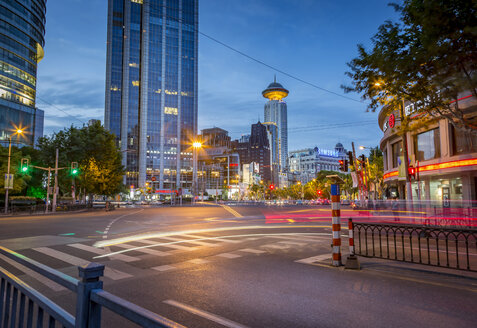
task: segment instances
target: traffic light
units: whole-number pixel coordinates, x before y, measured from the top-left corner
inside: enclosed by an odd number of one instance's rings
[[[353,162],[353,155],[352,151],[348,151],[349,164],[354,165]]]
[[[414,166],[409,166],[408,170],[410,179],[414,179],[415,181],[416,177],[416,168],[412,167]]]
[[[27,173],[29,166],[29,162],[28,158],[22,158],[21,161],[21,172],[23,173]]]
[[[360,157],[361,163],[363,170],[366,166],[366,158],[364,154],[363,153]]]
[[[269,189],[272,190],[276,189],[275,188],[275,187],[272,183],[270,186],[269,184]]]
[[[71,165],[71,175],[76,176],[78,173],[79,175],[78,162],[72,162]]]
[[[319,195],[321,198],[322,194],[322,190],[317,190],[318,197]]]
[[[340,167],[339,170],[343,172],[345,172],[345,161],[343,160],[339,160]]]

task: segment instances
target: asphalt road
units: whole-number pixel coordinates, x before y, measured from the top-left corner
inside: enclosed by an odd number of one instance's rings
[[[345,326],[368,327],[474,327],[477,320],[477,275],[416,265],[372,259],[361,259],[363,270],[356,271],[330,267],[331,220],[329,207],[308,207],[224,206],[205,205],[193,207],[149,207],[121,209],[109,212],[102,211],[30,217],[0,218],[0,245],[11,249],[77,278],[76,264],[93,261],[105,264],[104,289],[188,327],[341,327]],[[48,281],[39,280],[0,256],[1,265],[70,311],[74,311],[74,301],[70,292]],[[107,327],[127,327],[127,323],[105,310],[104,319]],[[343,247],[344,258],[347,249]]]

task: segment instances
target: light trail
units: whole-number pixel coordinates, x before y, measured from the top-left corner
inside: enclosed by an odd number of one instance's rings
[[[145,248],[149,248],[153,247],[170,245],[174,244],[187,243],[193,241],[199,241],[219,239],[230,238],[245,237],[268,236],[293,235],[299,236],[302,235],[322,235],[331,236],[331,233],[262,233],[260,234],[249,234],[233,235],[213,237],[209,237],[190,239],[183,240],[171,242],[153,244],[151,245],[139,246],[105,254],[93,257],[93,259],[108,257],[136,250],[140,250]],[[114,245],[122,244],[124,243],[117,243]]]

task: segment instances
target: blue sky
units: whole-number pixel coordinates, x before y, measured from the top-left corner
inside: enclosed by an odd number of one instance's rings
[[[370,39],[385,20],[396,19],[396,15],[384,0],[345,0],[341,1],[317,0],[240,0],[199,0],[199,27],[200,31],[285,72],[322,87],[344,95],[339,85],[351,83],[345,75],[346,63],[357,55],[356,44],[370,45]],[[92,118],[104,120],[107,0],[48,0],[45,57],[39,65],[37,106],[45,110],[45,134],[50,134],[72,124],[80,125]],[[199,129],[217,126],[228,130],[233,138],[249,133],[251,124],[263,119],[263,106],[266,101],[260,93],[273,79],[274,71],[250,60],[200,35],[199,42]],[[377,123],[377,113],[366,113],[366,104],[345,99],[309,86],[277,72],[277,81],[291,92],[286,99],[288,106],[289,150],[310,147],[332,148],[340,140],[348,150],[353,140],[356,145],[374,146],[378,144],[382,134]],[[354,123],[343,128],[323,129],[324,125]],[[350,98],[359,99],[358,94],[346,94]],[[363,125],[373,119],[375,123]]]

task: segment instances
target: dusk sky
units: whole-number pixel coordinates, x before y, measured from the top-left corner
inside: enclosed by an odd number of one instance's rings
[[[345,75],[346,63],[357,55],[357,44],[370,45],[370,39],[385,20],[398,18],[384,0],[340,1],[302,0],[295,1],[273,0],[199,0],[199,30],[204,33],[244,53],[301,79],[350,98],[360,100],[359,94],[344,94],[339,85],[351,83]],[[216,126],[228,130],[233,139],[249,133],[251,124],[263,119],[263,109],[266,99],[260,94],[277,74],[277,81],[291,92],[286,99],[288,107],[289,151],[315,146],[332,149],[339,140],[349,150],[353,140],[355,145],[377,146],[382,135],[377,122],[377,113],[366,113],[366,104],[346,99],[314,88],[257,63],[201,35],[199,39],[199,129]],[[107,8],[107,0],[48,0],[45,57],[39,65],[37,106],[45,111],[45,134],[50,134],[70,125],[81,125],[91,118],[104,120]],[[333,124],[351,123],[342,127],[333,127]]]

